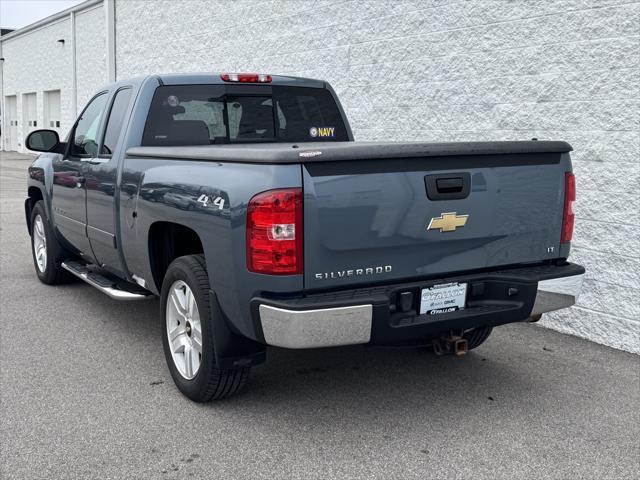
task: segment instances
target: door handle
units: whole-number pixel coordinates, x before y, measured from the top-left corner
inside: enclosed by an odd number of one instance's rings
[[[92,158],[85,158],[81,159],[82,162],[89,165],[99,165],[107,162],[111,159],[109,158],[90,157]]]

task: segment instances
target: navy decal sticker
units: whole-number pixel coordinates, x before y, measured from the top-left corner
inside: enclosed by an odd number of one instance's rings
[[[309,131],[309,136],[316,138],[316,137],[323,138],[335,138],[335,127],[311,127]]]

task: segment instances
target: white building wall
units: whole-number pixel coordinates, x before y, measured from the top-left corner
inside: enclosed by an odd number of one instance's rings
[[[106,46],[106,24],[104,6],[102,5],[80,12],[76,13],[76,40],[78,47],[76,51],[77,86],[77,107],[79,113],[93,96],[97,93],[97,90],[108,82],[107,75],[106,57],[107,53]]]
[[[640,354],[640,194],[640,107],[640,3],[621,0],[488,1],[478,0],[463,2],[432,0],[396,1],[202,1],[116,0],[116,65],[118,78],[154,72],[219,71],[257,71],[328,79],[342,99],[357,140],[413,140],[442,141],[544,139],[568,140],[574,146],[573,159],[578,184],[577,221],[572,258],[589,269],[583,295],[574,309],[546,316],[543,325]]]
[[[73,116],[70,110],[71,100],[71,35],[70,20],[66,18],[41,28],[2,42],[3,70],[3,107],[6,96],[17,95],[18,143],[20,150],[24,150],[24,140],[29,126],[23,125],[23,94],[33,92],[37,93],[37,114],[38,128],[44,124],[44,90],[61,89],[61,127],[65,132],[71,124]],[[8,128],[3,124],[3,137],[7,134]],[[57,41],[61,39],[65,40],[64,44]]]
[[[539,139],[561,139],[571,142],[578,185],[577,221],[571,258],[589,269],[583,295],[574,309],[546,316],[543,325],[640,354],[640,193],[640,2],[620,0],[470,0],[462,3],[449,0],[313,0],[218,0],[115,0],[115,58],[117,79],[146,73],[201,71],[258,71],[329,79],[342,100],[357,140],[410,140],[445,141]],[[68,17],[2,42],[4,96],[17,95],[19,140],[23,143],[22,93],[37,92],[38,126],[43,125],[43,91],[61,89],[62,131],[66,133],[75,118],[72,98],[71,21]],[[81,109],[107,78],[107,47],[105,7],[101,4],[76,12],[77,109]]]
[[[17,95],[18,141],[19,151],[25,151],[24,142],[29,127],[23,124],[23,93],[37,93],[37,112],[38,128],[48,128],[44,124],[44,92],[50,90],[61,90],[61,126],[59,130],[64,137],[72,126],[77,115],[87,102],[100,87],[107,83],[106,66],[106,29],[103,4],[98,5],[76,12],[75,31],[76,35],[77,97],[77,112],[73,111],[73,75],[72,60],[73,41],[71,15],[68,15],[38,28],[7,39],[2,38],[3,76],[3,104],[6,96]],[[8,129],[3,126],[3,136],[6,140]],[[64,40],[63,44],[57,40]]]

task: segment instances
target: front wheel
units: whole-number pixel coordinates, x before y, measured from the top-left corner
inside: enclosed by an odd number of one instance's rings
[[[213,318],[209,300],[209,280],[203,255],[188,255],[174,260],[169,267],[163,282],[161,296],[161,317],[163,321],[163,344],[166,361],[175,384],[184,395],[197,402],[205,402],[228,397],[240,391],[246,383],[250,368],[246,367],[234,369],[221,369],[216,367],[212,325],[212,321],[224,321],[220,318]]]
[[[70,257],[70,256],[59,243],[56,237],[45,211],[44,202],[41,200],[35,203],[31,213],[31,241],[33,260],[37,276],[41,282],[51,285],[69,282],[73,277],[70,273],[63,269],[61,265],[62,261]]]

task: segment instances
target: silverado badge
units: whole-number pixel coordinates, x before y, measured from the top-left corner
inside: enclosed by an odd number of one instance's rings
[[[456,212],[450,212],[448,213],[442,213],[440,217],[436,217],[432,218],[428,226],[428,230],[437,229],[441,232],[446,232],[455,231],[456,228],[465,226],[469,215],[457,215]]]

